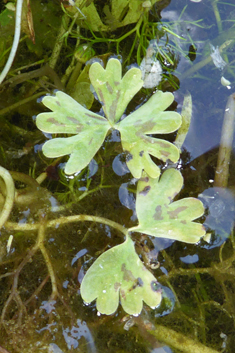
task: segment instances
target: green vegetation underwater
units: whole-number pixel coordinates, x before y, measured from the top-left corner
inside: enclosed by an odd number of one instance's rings
[[[232,0],[21,0],[13,1],[3,0],[0,7],[0,353],[73,353],[122,353],[126,352],[149,353],[234,353],[235,339],[235,244],[234,231],[235,209],[235,162],[234,155],[235,91],[235,5]]]

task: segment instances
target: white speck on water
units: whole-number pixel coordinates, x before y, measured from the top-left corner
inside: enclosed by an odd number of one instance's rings
[[[231,86],[231,82],[224,77],[222,75],[221,80],[221,84],[224,86],[229,88],[230,87],[231,89],[230,84]]]

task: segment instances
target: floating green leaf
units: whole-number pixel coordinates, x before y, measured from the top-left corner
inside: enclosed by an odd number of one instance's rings
[[[90,161],[101,146],[110,127],[110,126],[106,119],[86,109],[65,93],[58,91],[55,97],[51,96],[46,96],[43,100],[43,104],[53,111],[51,112],[42,113],[37,116],[36,124],[38,128],[43,131],[49,133],[61,133],[78,134],[74,136],[66,138],[56,138],[46,142],[43,147],[43,152],[47,157],[52,158],[70,154],[70,158],[65,168],[65,173],[72,174],[84,168]]]
[[[132,174],[136,178],[140,178],[143,170],[144,170],[153,178],[159,177],[160,169],[151,159],[150,154],[164,161],[168,159],[175,162],[179,159],[179,149],[171,143],[160,139],[149,136],[146,134],[159,134],[170,133],[178,129],[181,124],[181,117],[178,113],[169,111],[165,112],[164,111],[174,100],[173,94],[168,92],[164,93],[158,90],[145,104],[121,121],[116,127],[120,132],[123,149],[127,152],[127,164]]]
[[[137,192],[136,209],[139,225],[130,229],[132,231],[144,233],[152,236],[172,239],[186,242],[187,243],[195,243],[199,241],[201,237],[205,235],[205,230],[201,224],[193,222],[191,221],[203,215],[204,209],[200,200],[190,197],[173,202],[174,197],[179,193],[183,185],[183,177],[179,171],[172,168],[165,171],[162,175],[160,181],[150,178],[147,176],[143,176],[138,183]]]
[[[137,315],[142,311],[143,301],[148,305],[153,308],[157,307],[161,301],[161,292],[155,278],[143,265],[135,251],[133,242],[128,235],[125,242],[108,250],[100,256],[88,270],[81,284],[81,296],[86,303],[89,303],[96,299],[97,310],[101,313],[109,315],[114,313],[118,307],[120,298],[122,307],[128,314]]]
[[[160,134],[174,132],[181,125],[181,116],[175,112],[163,112],[172,103],[174,98],[172,94],[159,91],[152,96],[147,103],[118,123],[129,102],[143,85],[141,69],[131,68],[121,79],[122,71],[120,60],[110,58],[105,69],[97,62],[91,65],[89,73],[90,79],[103,106],[107,119],[88,110],[63,92],[57,92],[55,97],[46,96],[42,101],[52,112],[41,113],[37,116],[36,123],[39,129],[45,132],[57,133],[77,134],[69,138],[62,137],[47,141],[43,147],[43,153],[48,157],[52,158],[70,154],[70,158],[65,168],[65,173],[72,174],[81,170],[89,163],[102,144],[109,129],[114,128],[120,131],[123,148],[127,155],[127,165],[135,178],[140,178],[143,169],[153,178],[158,177],[160,172],[159,167],[151,160],[150,154],[164,161],[169,160],[176,162],[179,157],[179,150],[171,143],[146,134]]]
[[[109,60],[105,69],[97,62],[91,66],[89,74],[91,82],[97,94],[100,101],[103,105],[103,110],[111,125],[112,125],[120,119],[126,108],[128,104],[135,94],[140,90],[143,85],[143,82],[141,78],[142,74],[138,68],[131,68],[121,79],[122,73],[122,69],[120,61],[113,58]]]

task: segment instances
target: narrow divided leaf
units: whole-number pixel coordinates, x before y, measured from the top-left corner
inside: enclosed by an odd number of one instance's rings
[[[100,313],[109,315],[114,313],[117,309],[119,304],[119,299],[124,310],[131,315],[136,315],[140,314],[143,305],[143,301],[152,308],[156,307],[160,304],[162,295],[158,283],[153,275],[145,267],[136,254],[133,241],[128,236],[125,242],[108,250],[99,257],[88,270],[81,284],[81,296],[86,303],[90,303],[97,298],[96,306]]]
[[[138,68],[130,68],[122,79],[122,67],[120,61],[116,59],[112,58],[108,62],[105,70],[100,63],[96,62],[92,65],[89,72],[89,76],[92,84],[97,94],[100,101],[103,105],[103,109],[105,114],[109,121],[112,126],[120,119],[124,112],[128,104],[133,97],[143,86],[143,82],[141,78],[142,74]]]
[[[182,199],[178,201],[172,202],[174,198],[179,192],[183,185],[183,178],[180,172],[172,168],[165,171],[162,175],[160,181],[150,178],[147,176],[142,177],[138,183],[137,192],[136,209],[139,225],[128,230],[147,234],[152,236],[172,239],[189,243],[197,243],[201,237],[205,235],[205,228],[199,223],[191,222],[195,219],[203,215],[204,209],[202,202],[200,200],[190,197]]]
[[[178,113],[169,111],[163,111],[173,102],[174,98],[173,93],[165,93],[158,91],[146,103],[115,126],[121,133],[121,140],[124,151],[127,153],[127,164],[132,174],[136,178],[140,178],[142,174],[142,170],[145,170],[150,177],[157,178],[160,173],[160,169],[151,159],[150,154],[164,161],[168,159],[175,163],[179,157],[179,152],[178,148],[169,142],[161,139],[148,136],[148,134],[163,134],[173,132],[179,128],[181,124],[181,117]]]

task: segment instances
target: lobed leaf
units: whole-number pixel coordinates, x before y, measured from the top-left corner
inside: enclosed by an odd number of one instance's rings
[[[81,296],[87,304],[97,299],[96,305],[97,309],[100,313],[109,315],[114,313],[117,309],[119,304],[119,299],[124,310],[131,315],[136,315],[140,314],[143,305],[143,301],[152,308],[156,307],[160,304],[162,295],[155,277],[145,267],[136,253],[133,242],[128,235],[125,242],[108,250],[99,257],[88,270],[81,284]]]
[[[43,104],[53,111],[51,112],[42,113],[37,116],[36,123],[38,128],[43,131],[49,133],[61,133],[78,134],[74,136],[66,138],[63,137],[54,139],[46,142],[43,147],[43,152],[46,157],[53,158],[65,155],[70,154],[70,158],[65,168],[65,173],[72,174],[84,168],[91,160],[102,144],[108,131],[110,126],[107,120],[101,116],[90,111],[85,108],[68,95],[60,91],[58,91],[55,96],[47,96],[43,98]]]
[[[179,171],[172,168],[165,171],[162,175],[160,181],[157,179],[149,178],[148,176],[142,177],[138,183],[137,190],[136,210],[139,223],[139,225],[128,230],[147,234],[156,237],[167,238],[182,241],[189,243],[197,243],[201,237],[205,235],[205,228],[199,223],[191,222],[195,219],[203,215],[204,209],[202,202],[200,200],[190,197],[182,199],[178,201],[172,202],[174,198],[179,192],[183,185],[183,177]]]
[[[141,77],[141,71],[137,68],[130,68],[122,79],[122,67],[120,61],[113,58],[108,61],[105,70],[100,63],[96,62],[92,65],[89,72],[89,76],[92,84],[97,94],[100,101],[103,105],[103,109],[106,116],[112,126],[120,119],[124,112],[128,104],[133,97],[141,88],[143,84]]]
[[[157,134],[170,133],[178,129],[181,123],[181,117],[178,113],[164,110],[172,103],[174,98],[172,94],[159,91],[152,96],[147,103],[118,123],[129,102],[142,86],[141,70],[132,67],[121,79],[121,62],[116,59],[109,59],[105,70],[98,62],[91,64],[89,74],[90,78],[99,98],[103,104],[103,108],[108,120],[101,116],[88,110],[66,94],[58,91],[54,97],[48,96],[43,99],[43,103],[52,111],[39,114],[36,120],[37,127],[41,130],[48,133],[64,133],[76,135],[68,138],[62,137],[56,138],[45,143],[43,147],[43,152],[47,157],[52,158],[70,154],[69,160],[65,168],[65,173],[72,174],[81,170],[89,163],[102,144],[108,131],[112,127],[120,130],[122,146],[127,156],[127,166],[135,178],[140,178],[144,169],[151,178],[159,177],[160,169],[152,160],[150,155],[164,161],[169,160],[176,162],[179,157],[179,150],[170,142],[150,136],[148,134]]]
[[[174,98],[173,94],[169,92],[165,93],[158,91],[146,103],[115,126],[120,132],[123,149],[127,154],[127,164],[132,174],[136,178],[140,178],[142,174],[142,170],[145,170],[150,177],[157,178],[160,173],[160,169],[151,159],[150,154],[163,161],[170,160],[175,163],[179,158],[179,152],[178,148],[169,142],[161,139],[148,136],[148,134],[158,134],[171,133],[178,129],[181,124],[181,117],[178,113],[169,111],[165,112],[164,110],[173,102]]]

